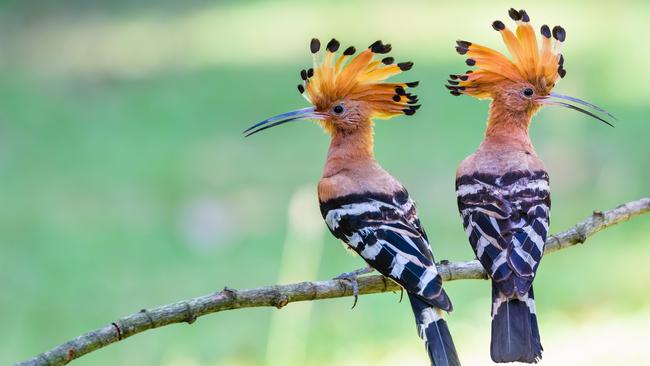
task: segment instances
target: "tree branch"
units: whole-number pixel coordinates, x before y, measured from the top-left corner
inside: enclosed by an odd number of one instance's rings
[[[63,365],[86,354],[144,331],[176,323],[193,323],[198,317],[213,313],[227,310],[251,307],[274,307],[281,308],[291,302],[316,300],[352,296],[352,290],[349,284],[342,280],[329,280],[263,287],[252,289],[235,290],[226,287],[220,292],[181,301],[128,315],[98,329],[91,331],[41,354],[29,360],[15,364],[20,366],[53,365]],[[626,203],[608,211],[594,211],[591,216],[567,230],[549,237],[544,245],[546,254],[584,242],[590,236],[601,230],[650,211],[650,196],[639,200]],[[478,260],[452,263],[444,260],[437,266],[444,281],[467,279],[488,279]],[[380,275],[359,277],[359,295],[401,290],[399,286],[390,280]]]

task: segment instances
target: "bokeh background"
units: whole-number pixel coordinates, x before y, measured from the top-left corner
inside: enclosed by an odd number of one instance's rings
[[[376,123],[377,159],[411,190],[438,259],[467,260],[473,256],[457,215],[453,179],[456,165],[481,142],[488,104],[468,97],[453,98],[442,87],[447,75],[467,69],[452,47],[458,38],[476,41],[504,50],[499,37],[489,26],[494,19],[506,20],[512,2],[282,1],[18,1],[0,1],[0,364],[14,363],[138,309],[209,293],[226,285],[237,288],[329,278],[362,265],[360,259],[347,255],[320,222],[315,191],[329,140],[310,122],[287,125],[244,140],[240,132],[251,123],[306,104],[295,90],[301,68],[309,65],[308,40],[314,36],[363,47],[379,38],[393,44],[395,58],[416,62],[404,81],[422,80],[418,91],[425,106],[416,116]],[[552,233],[565,229],[597,209],[605,209],[650,194],[650,75],[649,37],[650,2],[545,1],[525,5],[535,26],[562,24],[569,34],[564,49],[568,74],[556,90],[589,100],[614,112],[619,119],[614,130],[569,110],[546,108],[535,118],[531,130],[536,147],[550,171],[553,192]],[[364,296],[351,312],[351,298],[289,305],[286,309],[247,309],[208,316],[191,325],[178,325],[151,331],[81,358],[79,365],[425,365],[426,355],[416,334],[408,302],[398,303],[399,293]],[[650,217],[642,217],[597,234],[587,244],[546,257],[535,283],[546,365],[642,364],[650,358]],[[468,366],[489,364],[490,287],[484,281],[457,281],[446,286],[457,307],[449,320],[462,359]]]

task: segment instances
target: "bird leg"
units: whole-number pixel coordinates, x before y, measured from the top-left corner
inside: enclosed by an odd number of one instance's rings
[[[353,291],[354,301],[351,309],[354,309],[357,303],[358,298],[359,290],[357,279],[358,276],[373,272],[374,270],[372,267],[369,266],[349,272],[343,273],[333,279],[339,280],[343,280],[349,282],[351,286]]]

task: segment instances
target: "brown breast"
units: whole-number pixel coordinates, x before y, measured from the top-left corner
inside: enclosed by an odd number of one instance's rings
[[[318,185],[318,190],[319,200],[322,202],[338,197],[354,194],[366,193],[368,192],[377,193],[392,194],[403,189],[402,185],[379,165],[374,161],[361,164],[352,164],[340,170],[335,174],[321,178]]]
[[[507,146],[494,146],[482,144],[476,152],[462,161],[457,170],[456,176],[468,175],[476,172],[492,174],[503,174],[514,171],[533,171],[546,170],[543,163],[531,146],[530,149],[511,148]]]

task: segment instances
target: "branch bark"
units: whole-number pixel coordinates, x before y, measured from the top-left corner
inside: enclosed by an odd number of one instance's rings
[[[116,320],[98,329],[91,331],[26,361],[17,363],[18,366],[64,365],[79,357],[142,332],[172,324],[185,322],[191,324],[199,317],[221,311],[252,307],[275,307],[279,309],[292,302],[316,300],[352,296],[352,289],[346,281],[338,280],[329,280],[237,290],[226,287],[222,291],[150,309],[144,309]],[[599,231],[650,211],[650,196],[635,201],[629,202],[607,211],[594,211],[592,215],[569,229],[549,237],[545,245],[545,255],[583,242],[589,237]],[[487,275],[477,260],[463,262],[453,262],[443,261],[437,266],[444,281],[467,279],[487,279]],[[373,275],[358,278],[359,295],[401,290],[397,284],[380,275]]]

